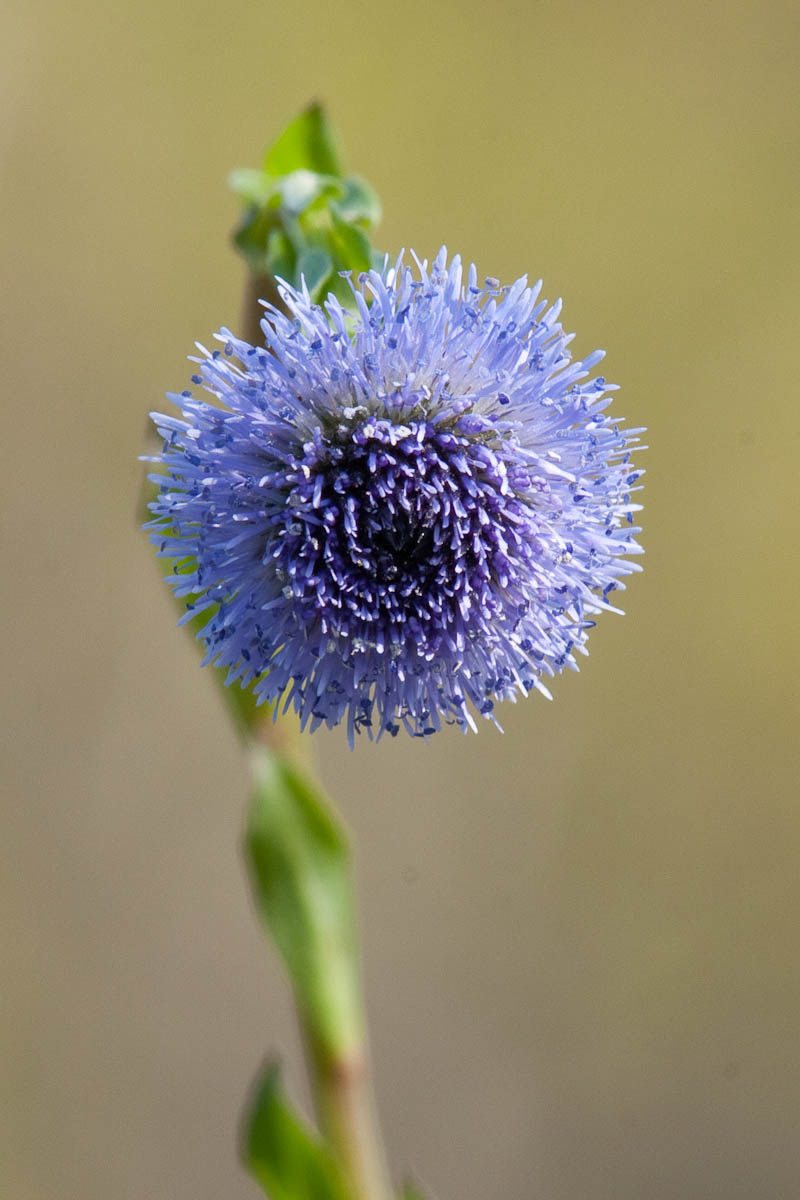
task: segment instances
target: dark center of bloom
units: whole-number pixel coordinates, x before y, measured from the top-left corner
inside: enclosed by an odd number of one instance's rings
[[[399,425],[385,418],[370,417],[356,424],[317,431],[303,448],[303,458],[286,475],[287,501],[277,538],[268,549],[287,597],[292,599],[299,624],[318,628],[348,653],[369,647],[395,653],[413,639],[419,655],[428,659],[445,643],[458,650],[501,607],[526,544],[519,534],[530,522],[530,512],[520,504],[510,483],[505,461],[484,434],[466,433],[454,422],[436,424],[426,418]]]

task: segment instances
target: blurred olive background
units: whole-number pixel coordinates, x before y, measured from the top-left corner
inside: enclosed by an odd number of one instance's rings
[[[607,347],[606,373],[622,385],[616,412],[649,427],[644,523],[645,574],[630,583],[624,618],[601,618],[582,674],[560,680],[552,706],[537,698],[501,710],[505,730],[347,747],[340,734],[316,736],[322,770],[356,838],[377,1090],[396,1179],[410,1169],[441,1200],[784,1200],[800,1194],[798,659],[797,349],[800,282],[799,8],[788,0],[645,3],[323,3],[33,2],[4,8],[0,41],[3,402],[3,759],[0,1194],[13,1200],[247,1200],[258,1193],[236,1163],[235,1129],[243,1095],[265,1051],[282,1051],[294,1096],[305,1101],[298,1042],[284,980],[254,921],[238,854],[247,775],[210,678],[199,671],[135,515],[146,413],[187,380],[192,342],[239,318],[242,268],[227,245],[237,206],[224,185],[229,167],[255,164],[266,144],[309,98],[322,97],[342,135],[347,165],[374,181],[386,205],[378,245],[433,254],[442,242],[508,282],[525,271],[562,296],[578,354]]]

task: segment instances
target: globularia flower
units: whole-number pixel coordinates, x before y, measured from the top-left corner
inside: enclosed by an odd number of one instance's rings
[[[291,705],[310,728],[346,722],[351,743],[354,731],[432,733],[445,721],[475,729],[472,709],[489,717],[495,702],[535,689],[549,696],[544,679],[575,665],[598,611],[612,608],[608,597],[635,568],[631,492],[640,473],[630,463],[630,445],[639,439],[606,413],[611,387],[603,378],[587,379],[601,351],[572,364],[556,304],[549,306],[523,278],[503,289],[492,278],[480,285],[472,266],[463,285],[461,262],[441,252],[432,267],[395,265],[360,277],[351,313],[332,297],[321,307],[287,285],[280,288],[288,316],[268,306],[262,324],[266,346],[253,347],[224,330],[217,336],[224,349],[203,352],[193,381],[217,399],[212,404],[187,392],[172,397],[183,419],[153,414],[164,444],[151,536],[160,554],[178,560],[168,582],[189,603],[186,618],[207,609],[205,663],[228,667],[228,683],[252,684],[259,699]]]

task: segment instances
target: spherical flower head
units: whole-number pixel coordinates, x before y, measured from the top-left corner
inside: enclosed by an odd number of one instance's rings
[[[523,278],[505,289],[470,268],[464,283],[460,260],[442,250],[432,265],[405,266],[402,258],[354,282],[352,311],[331,296],[322,307],[286,284],[279,289],[287,315],[267,305],[262,325],[266,346],[252,346],[221,330],[222,350],[202,351],[194,378],[215,400],[172,395],[183,417],[153,416],[164,442],[151,537],[160,554],[178,561],[170,581],[177,595],[188,598],[186,619],[205,609],[205,663],[228,667],[227,682],[253,686],[259,700],[293,707],[309,728],[345,722],[352,745],[354,732],[431,734],[445,722],[475,729],[475,712],[492,717],[495,702],[535,690],[549,696],[544,679],[575,665],[595,616],[636,565],[631,493],[639,474],[629,460],[639,430],[625,432],[607,412],[611,388],[603,378],[587,379],[602,352],[572,363],[557,304],[549,306]]]

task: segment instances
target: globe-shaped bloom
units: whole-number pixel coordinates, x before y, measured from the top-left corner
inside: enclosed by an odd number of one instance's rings
[[[430,734],[447,722],[475,729],[474,711],[490,717],[495,703],[535,689],[549,697],[544,679],[575,665],[596,615],[636,565],[631,493],[639,474],[629,460],[639,430],[627,432],[608,413],[610,384],[588,375],[603,353],[572,363],[557,304],[549,306],[523,278],[505,289],[470,268],[464,284],[460,260],[441,251],[433,264],[389,265],[354,282],[352,311],[331,296],[322,307],[285,284],[280,292],[288,315],[267,306],[262,326],[266,346],[252,346],[221,330],[222,350],[204,351],[194,378],[216,401],[171,395],[183,418],[153,414],[164,441],[151,536],[160,554],[178,560],[170,584],[189,603],[186,619],[205,609],[210,617],[200,633],[207,663],[228,667],[227,683],[252,684],[259,699],[294,707],[304,726],[346,724],[351,744],[355,731]]]

